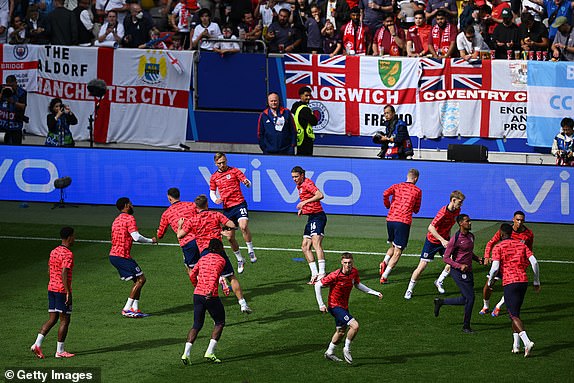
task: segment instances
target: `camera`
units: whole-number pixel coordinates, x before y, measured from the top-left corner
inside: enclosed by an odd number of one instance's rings
[[[9,85],[5,85],[3,84],[1,88],[1,97],[4,98],[9,98],[13,96],[14,94],[13,90]]]
[[[381,144],[383,143],[382,138],[386,136],[383,131],[377,131],[372,138],[373,143],[377,144]]]

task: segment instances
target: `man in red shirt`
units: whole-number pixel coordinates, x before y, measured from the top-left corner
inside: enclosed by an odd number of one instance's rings
[[[203,194],[196,197],[195,202],[197,209],[197,214],[189,218],[182,217],[178,222],[177,238],[180,239],[191,233],[195,236],[201,258],[208,253],[208,248],[209,244],[212,239],[217,239],[221,241],[223,232],[229,238],[232,230],[236,228],[235,223],[220,212],[213,211],[208,209],[208,200],[206,195]],[[236,296],[241,307],[241,311],[250,315],[252,311],[247,304],[242,292],[241,286],[236,276],[232,265],[224,250],[220,255],[225,259],[226,263],[221,275],[222,279],[221,281],[222,285],[226,277],[229,278],[233,291]]]
[[[341,261],[342,267],[326,276],[315,284],[315,288],[316,298],[321,312],[328,312],[335,318],[336,330],[329,345],[327,350],[324,355],[326,359],[338,362],[342,361],[334,353],[336,347],[347,333],[343,352],[344,358],[347,363],[352,364],[351,343],[357,334],[359,328],[359,324],[349,312],[349,299],[353,286],[366,293],[377,296],[382,300],[382,293],[376,291],[371,289],[360,282],[359,274],[357,269],[353,267],[353,257],[351,253],[346,252],[342,254]],[[320,289],[329,285],[328,308],[324,304]]]
[[[302,243],[302,250],[310,268],[311,272],[311,278],[308,284],[313,284],[325,276],[325,260],[324,251],[322,247],[322,242],[324,235],[324,231],[327,221],[327,217],[323,209],[320,201],[324,196],[311,180],[305,177],[305,170],[299,166],[295,166],[291,172],[292,178],[296,184],[299,194],[300,201],[297,205],[298,215],[307,215],[308,219],[304,231]],[[313,247],[317,256],[317,263],[316,265],[311,247]]]
[[[210,182],[210,197],[213,202],[217,204],[223,203],[223,214],[235,223],[234,224],[240,228],[247,247],[251,263],[255,263],[257,260],[252,242],[252,236],[248,226],[248,213],[247,204],[241,190],[240,184],[250,187],[251,183],[242,172],[238,169],[227,165],[227,159],[225,153],[217,152],[214,157],[215,163],[218,169],[211,177]],[[238,242],[235,238],[234,230],[229,238],[232,249],[237,259],[238,265],[238,273],[243,273],[245,261],[241,254]],[[219,193],[219,198],[217,195],[217,190]]]
[[[418,279],[429,263],[433,261],[436,253],[443,255],[450,238],[450,230],[454,225],[457,217],[460,213],[460,209],[465,198],[464,194],[457,190],[451,193],[449,204],[443,207],[439,210],[431,223],[428,227],[428,231],[417,268],[413,272],[406,292],[404,296],[405,299],[411,299],[413,290]],[[445,269],[439,278],[435,283],[440,292],[444,293],[442,286],[442,280],[447,276],[450,271],[450,266],[446,264]],[[442,274],[447,274],[444,278]]]
[[[204,355],[204,358],[214,363],[221,363],[221,360],[216,357],[214,353],[216,345],[220,338],[225,324],[225,312],[224,307],[218,295],[218,283],[219,277],[225,268],[226,262],[222,255],[224,251],[222,242],[218,239],[210,239],[207,252],[197,263],[193,268],[190,274],[190,280],[195,287],[193,299],[194,311],[194,323],[189,332],[183,355],[182,354],[181,359],[184,365],[190,365],[190,354],[192,346],[204,324],[206,310],[214,321],[214,327],[209,345]]]
[[[404,56],[404,52],[406,45],[406,39],[404,30],[396,25],[394,14],[385,14],[383,22],[383,26],[376,31],[373,40],[372,46],[373,56],[381,56],[385,55],[396,56]]]
[[[513,232],[512,226],[508,224],[502,224],[500,230],[500,235],[501,241],[494,247],[492,257],[493,261],[489,275],[489,283],[494,283],[498,271],[502,268],[503,279],[504,295],[512,323],[513,337],[513,344],[512,353],[518,354],[520,351],[520,340],[522,340],[524,347],[524,356],[528,358],[534,345],[527,335],[522,321],[520,318],[520,311],[527,290],[528,282],[526,269],[530,263],[534,273],[534,279],[533,284],[536,292],[540,291],[539,269],[537,261],[532,252],[525,244],[518,240],[512,238]]]
[[[426,23],[424,10],[416,10],[414,14],[415,25],[409,28],[406,34],[407,44],[407,56],[412,57],[419,57],[427,55],[429,51],[429,38],[432,27]]]
[[[451,58],[456,52],[456,38],[458,33],[456,25],[452,24],[447,21],[447,14],[445,10],[441,8],[436,15],[436,25],[433,26],[429,37],[429,53],[435,58]]]
[[[521,211],[516,211],[513,215],[512,231],[511,238],[523,242],[532,252],[533,246],[534,236],[533,232],[524,225],[525,219],[525,213]],[[494,283],[491,284],[487,281],[484,286],[483,291],[483,307],[479,314],[483,315],[488,314],[489,308],[490,298],[492,294]],[[491,249],[492,251],[494,245],[498,243],[501,239],[500,231],[497,231],[492,238],[487,244],[485,248],[484,257],[486,264],[490,263]],[[497,317],[500,313],[500,309],[505,302],[504,295],[494,309],[491,314],[493,317]],[[495,281],[499,279],[499,276],[495,276]]]
[[[412,221],[412,213],[419,213],[422,196],[422,192],[416,185],[419,178],[419,171],[413,168],[408,171],[406,182],[395,184],[385,190],[383,194],[384,206],[390,210],[386,218],[388,235],[388,241],[391,245],[387,252],[383,262],[380,263],[380,284],[388,283],[388,276],[399,260],[408,243],[410,228]]]
[[[170,203],[170,207],[162,214],[157,232],[157,236],[158,240],[164,237],[167,228],[169,225],[177,236],[178,224],[180,218],[191,218],[198,213],[194,202],[184,202],[180,200],[180,192],[178,188],[170,188],[167,192],[167,198]],[[189,275],[192,269],[199,259],[200,255],[196,240],[190,231],[186,236],[178,240],[183,252],[183,256],[184,264],[187,270]]]
[[[116,201],[116,206],[120,213],[113,222],[111,230],[111,249],[109,255],[110,263],[117,269],[121,279],[127,281],[131,280],[134,283],[122,312],[122,316],[133,318],[140,318],[148,315],[143,313],[139,310],[139,301],[142,289],[146,281],[145,275],[137,263],[131,256],[131,248],[134,241],[142,243],[157,243],[156,237],[148,238],[141,235],[138,230],[135,218],[133,216],[134,208],[128,197],[121,197]]]
[[[67,335],[72,309],[72,272],[74,264],[74,255],[70,249],[75,240],[74,229],[70,227],[64,227],[60,231],[61,244],[50,253],[49,264],[49,282],[48,287],[49,311],[49,319],[42,326],[37,336],[36,342],[31,346],[31,350],[39,359],[45,359],[41,347],[44,338],[60,318],[60,325],[58,331],[58,337],[57,348],[55,358],[69,358],[75,355],[64,350],[64,343]]]

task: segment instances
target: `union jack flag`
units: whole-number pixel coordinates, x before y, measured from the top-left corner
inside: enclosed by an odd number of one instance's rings
[[[431,58],[421,58],[422,71],[422,75],[419,83],[420,91],[433,91],[451,89],[482,89],[483,84],[482,73],[482,65],[480,60],[475,63],[470,63],[462,58],[448,59],[444,60]]]
[[[315,55],[303,54],[287,54],[285,57],[285,68],[286,84],[296,84],[322,86],[345,87],[346,81],[346,57],[344,56]]]

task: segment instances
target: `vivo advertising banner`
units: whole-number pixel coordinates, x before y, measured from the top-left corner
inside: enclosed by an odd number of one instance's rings
[[[421,212],[414,217],[433,217],[438,210],[448,202],[451,191],[459,189],[467,196],[462,210],[474,219],[507,221],[511,219],[514,211],[523,209],[529,221],[573,224],[574,220],[570,202],[573,197],[572,177],[574,169],[544,166],[448,163],[413,161],[384,161],[373,159],[304,158],[238,154],[228,156],[229,165],[241,169],[252,182],[252,188],[241,186],[250,210],[295,212],[299,194],[291,177],[291,170],[296,164],[303,167],[325,196],[323,203],[326,213],[383,216],[387,214],[382,202],[382,192],[392,184],[404,181],[409,168],[416,167],[420,172],[419,186],[423,192]],[[192,200],[199,194],[209,194],[209,178],[216,169],[212,153],[77,149],[38,147],[17,147],[5,146],[0,153],[0,200],[55,202],[59,201],[59,191],[52,185],[57,178],[68,176],[72,178],[72,183],[65,191],[65,202],[92,204],[113,204],[120,196],[128,196],[138,206],[167,206],[166,192],[169,187],[180,187],[183,200]],[[212,209],[222,207],[211,204]]]

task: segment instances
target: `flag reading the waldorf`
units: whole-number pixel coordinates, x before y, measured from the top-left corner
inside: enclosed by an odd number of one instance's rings
[[[527,87],[529,96],[528,100],[527,141],[528,145],[542,147],[552,147],[553,138],[561,131],[560,123],[563,118],[572,116],[572,111],[574,107],[574,63],[562,62],[548,62],[528,61],[528,72]]]
[[[303,86],[309,86],[312,91],[312,100],[309,105],[320,120],[314,129],[316,133],[359,135],[371,135],[380,128],[383,122],[383,109],[386,104],[392,104],[399,107],[398,114],[413,114],[416,103],[416,90],[418,82],[418,60],[403,58],[391,59],[362,56],[338,56],[302,54],[287,54],[285,58],[285,70],[288,106],[299,100],[298,89]]]

